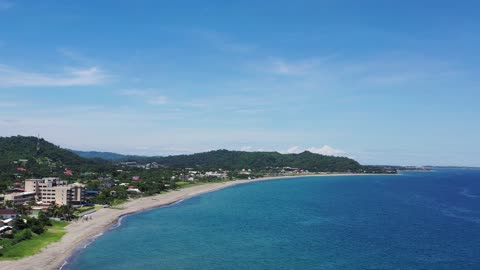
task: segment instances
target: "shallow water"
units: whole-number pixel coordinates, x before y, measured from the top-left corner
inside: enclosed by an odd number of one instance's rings
[[[300,269],[480,269],[480,170],[441,170],[434,172],[413,172],[395,176],[313,177],[260,182],[236,186],[192,198],[177,204],[125,217],[120,226],[104,234],[74,257],[66,268],[71,270],[90,269]]]

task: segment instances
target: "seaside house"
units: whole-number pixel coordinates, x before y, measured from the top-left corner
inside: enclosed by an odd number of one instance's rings
[[[35,201],[35,193],[33,192],[17,192],[15,193],[5,194],[4,199],[5,202],[10,201],[12,201],[14,205],[22,205],[29,202]]]
[[[12,230],[12,227],[10,226],[1,226],[0,229],[0,235],[1,235],[7,231]]]
[[[0,226],[13,226],[14,219],[13,218],[10,218],[6,219],[0,220]]]
[[[3,220],[14,219],[19,216],[19,213],[12,209],[0,209],[0,216],[3,217]]]

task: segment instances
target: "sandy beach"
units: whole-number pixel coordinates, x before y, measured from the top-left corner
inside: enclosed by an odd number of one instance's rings
[[[167,205],[201,194],[217,190],[236,185],[254,182],[290,178],[310,176],[343,176],[362,175],[360,174],[322,174],[320,175],[309,175],[259,178],[252,180],[241,180],[219,183],[212,183],[194,186],[149,197],[144,197],[139,199],[131,200],[121,205],[117,209],[107,208],[101,209],[91,214],[92,220],[85,222],[77,221],[73,222],[66,227],[67,232],[61,240],[46,247],[39,253],[29,257],[14,261],[0,261],[0,269],[7,270],[36,270],[59,269],[74,252],[79,247],[94,239],[114,224],[118,222],[119,218],[125,215]]]

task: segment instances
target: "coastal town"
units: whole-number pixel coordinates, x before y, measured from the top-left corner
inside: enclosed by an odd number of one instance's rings
[[[32,260],[37,264],[36,256],[50,256],[51,260],[44,261],[45,265],[36,269],[47,269],[59,263],[54,258],[59,257],[58,252],[63,252],[67,249],[73,250],[76,246],[102,232],[117,221],[121,216],[151,208],[166,205],[200,194],[238,184],[290,177],[377,174],[396,174],[398,169],[387,167],[363,166],[348,158],[319,155],[308,152],[297,154],[282,154],[275,152],[248,152],[220,150],[188,155],[161,157],[151,157],[123,156],[115,160],[109,160],[104,157],[86,157],[69,150],[58,147],[40,138],[16,136],[17,137],[0,138],[0,258],[2,265],[9,265],[9,269],[19,269],[15,260],[22,259],[22,266],[30,264],[24,262]]]
[[[78,220],[83,220],[90,215],[100,209],[120,205],[128,200],[162,193],[181,188],[209,183],[221,182],[240,179],[252,180],[261,176],[252,169],[242,169],[235,173],[235,179],[231,171],[221,169],[209,171],[203,171],[187,168],[178,171],[168,178],[167,184],[144,181],[140,175],[132,175],[127,182],[103,175],[93,179],[94,173],[85,173],[90,176],[89,180],[72,181],[63,180],[59,177],[48,177],[36,179],[26,179],[21,182],[14,182],[4,194],[0,194],[0,256],[11,255],[8,250],[23,241],[28,241],[34,234],[39,235],[48,229],[51,224],[50,219],[56,222],[70,222]],[[287,167],[279,169],[277,176],[292,176],[311,175],[309,171],[296,168]],[[156,164],[148,164],[140,165],[135,162],[126,162],[121,164],[125,171],[129,169],[143,170],[160,169]],[[74,174],[70,171],[65,174],[70,177]],[[23,168],[17,168],[21,172],[28,172]],[[120,168],[118,173],[125,173]],[[17,180],[22,178],[17,175]],[[38,220],[43,220],[42,224]]]

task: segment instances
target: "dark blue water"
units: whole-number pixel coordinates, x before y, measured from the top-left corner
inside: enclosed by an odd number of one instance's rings
[[[67,269],[166,269],[233,269],[237,270],[278,269],[480,269],[480,170],[441,170],[429,173],[408,173],[398,176],[368,176],[303,178],[263,182],[241,185],[196,197],[175,205],[125,217],[120,227],[103,235],[73,259]]]

